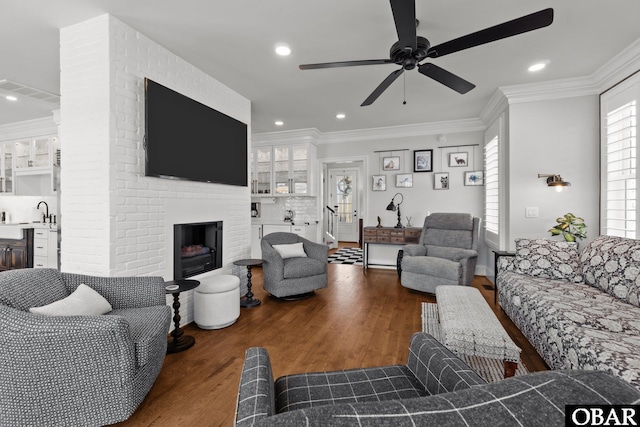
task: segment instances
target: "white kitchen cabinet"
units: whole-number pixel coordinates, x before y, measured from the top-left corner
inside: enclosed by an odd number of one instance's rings
[[[13,143],[13,158],[14,162],[13,179],[13,192],[17,195],[35,196],[52,195],[57,191],[56,184],[57,173],[59,172],[59,164],[58,160],[59,148],[58,136],[52,135],[15,141]]]
[[[291,231],[291,225],[289,224],[264,224],[263,227],[263,236],[276,232],[286,232],[290,233]]]
[[[271,145],[266,147],[254,147],[250,154],[251,176],[251,193],[257,195],[272,195],[272,172],[273,168],[272,155],[272,149]]]
[[[314,195],[315,189],[313,182],[316,157],[316,146],[310,143],[294,144],[254,147],[251,154],[252,185],[251,190],[253,195],[273,195],[277,196],[294,195]]]
[[[262,259],[261,246],[261,242],[263,234],[263,225],[251,225],[251,258],[256,259]]]
[[[317,242],[317,224],[313,223],[309,224],[301,223],[303,224],[292,224],[264,224],[260,226],[261,230],[260,232],[254,231],[254,228],[259,226],[252,226],[252,237],[251,241],[252,255],[252,259],[256,254],[259,259],[261,256],[261,251],[254,253],[254,236],[258,235],[260,240],[264,236],[276,232],[282,232],[293,233],[305,238],[313,242]],[[257,247],[260,248],[260,242],[257,242]]]
[[[317,238],[316,234],[317,230],[317,224],[305,224],[301,225],[291,225],[291,232],[296,234],[313,242],[317,242]]]
[[[31,168],[37,168],[50,169],[55,162],[54,160],[58,146],[57,136],[52,135],[20,140],[15,142],[15,166],[16,170]]]
[[[14,168],[13,143],[6,143],[4,144],[0,144],[0,193],[9,194],[14,192]]]
[[[34,228],[33,255],[33,268],[51,268],[58,269],[57,243],[57,228]]]

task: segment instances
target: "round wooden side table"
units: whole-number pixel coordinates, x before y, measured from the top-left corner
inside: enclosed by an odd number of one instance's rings
[[[167,349],[167,354],[180,352],[192,347],[195,343],[195,339],[193,336],[185,335],[183,331],[180,327],[180,323],[181,317],[179,313],[180,304],[179,299],[180,292],[185,292],[193,289],[200,285],[200,282],[196,280],[183,279],[181,280],[170,281],[164,282],[166,294],[173,294],[174,301],[173,303],[174,315],[173,319],[175,328],[171,333],[171,338],[168,338]]]
[[[246,308],[254,307],[260,305],[261,303],[260,299],[253,298],[254,295],[251,290],[252,286],[251,279],[252,275],[251,270],[253,266],[258,266],[262,265],[263,261],[262,259],[240,259],[242,260],[233,261],[234,265],[243,266],[247,266],[247,293],[245,294],[245,298],[240,301],[240,306]]]

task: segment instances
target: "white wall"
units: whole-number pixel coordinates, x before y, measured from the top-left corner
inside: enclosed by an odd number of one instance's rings
[[[383,226],[394,226],[397,222],[397,213],[385,209],[397,191],[403,194],[404,200],[401,206],[402,222],[406,226],[407,217],[411,217],[411,222],[414,227],[421,227],[428,212],[467,212],[479,217],[483,217],[483,186],[464,186],[463,181],[464,172],[483,169],[482,145],[483,141],[483,131],[476,130],[467,132],[447,133],[445,143],[438,143],[438,134],[415,136],[382,138],[369,141],[355,141],[347,143],[332,143],[331,141],[318,145],[318,160],[344,158],[352,156],[366,156],[364,186],[366,193],[364,211],[364,226],[377,225],[378,215]],[[395,263],[398,246],[370,245],[370,262]],[[413,172],[413,150],[433,149],[433,172]],[[469,152],[469,167],[448,167],[448,154],[456,152]],[[449,172],[450,190],[434,190],[434,172]],[[395,177],[397,173],[413,173],[413,187],[409,188],[395,188]],[[382,158],[391,156],[400,157],[400,171],[382,171]],[[387,184],[386,191],[372,191],[372,175],[386,175]],[[479,260],[486,260],[486,248],[481,237]],[[475,273],[484,274],[485,265],[480,261]]]
[[[509,205],[509,223],[510,249],[515,249],[513,239],[520,237],[550,237],[549,229],[556,225],[555,219],[569,212],[584,218],[587,225],[588,238],[581,246],[599,234],[599,149],[598,96],[592,95],[552,100],[514,104],[509,107]],[[547,186],[544,178],[537,178],[538,173],[549,174],[559,174],[573,185],[559,193]],[[525,218],[525,207],[539,207],[539,218]]]
[[[61,267],[63,271],[109,276],[156,275],[173,280],[173,223],[223,220],[223,268],[209,274],[234,273],[244,278],[245,272],[239,267],[234,267],[231,261],[249,257],[250,235],[249,187],[167,180],[144,176],[144,78],[147,77],[250,125],[251,121],[249,101],[112,16],[104,15],[61,30],[61,82],[62,200],[62,240]],[[191,295],[181,295],[183,324],[192,320]]]

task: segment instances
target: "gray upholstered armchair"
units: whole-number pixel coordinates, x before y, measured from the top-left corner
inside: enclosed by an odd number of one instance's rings
[[[312,242],[293,233],[277,232],[264,236],[261,241],[261,246],[263,263],[264,289],[275,297],[290,299],[298,299],[312,295],[315,290],[328,287],[328,246]],[[299,257],[283,258],[273,245],[289,245],[298,243],[302,243],[306,257]]]
[[[166,303],[162,277],[128,277],[108,278],[62,273],[52,269],[25,269],[0,272],[0,330],[3,338],[0,347],[0,424],[7,426],[99,426],[126,420],[148,393],[160,371],[166,354],[167,334],[170,323],[170,308]],[[103,315],[79,315],[49,316],[31,313],[29,308],[44,306],[69,297],[81,284],[85,284],[102,296],[114,309]]]
[[[401,282],[402,286],[416,290],[435,294],[435,287],[439,285],[471,285],[474,275],[477,258],[478,234],[480,219],[469,214],[461,213],[434,213],[426,217],[419,244],[404,245],[398,261],[401,271]]]

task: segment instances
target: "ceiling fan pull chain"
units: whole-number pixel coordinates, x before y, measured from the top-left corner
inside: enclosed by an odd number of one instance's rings
[[[407,74],[403,73],[403,105],[405,105],[407,104],[406,99],[406,75]]]

